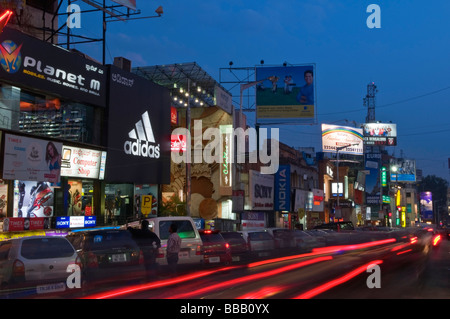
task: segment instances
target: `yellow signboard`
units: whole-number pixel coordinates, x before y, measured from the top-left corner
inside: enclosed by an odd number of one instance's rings
[[[141,213],[146,217],[151,213],[152,209],[152,204],[153,200],[152,199],[152,195],[141,195]]]

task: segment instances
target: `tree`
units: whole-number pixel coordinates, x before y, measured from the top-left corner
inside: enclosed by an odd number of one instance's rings
[[[181,200],[178,196],[174,194],[170,199],[166,200],[162,200],[161,206],[160,207],[158,213],[159,216],[185,216],[186,214],[186,202]]]

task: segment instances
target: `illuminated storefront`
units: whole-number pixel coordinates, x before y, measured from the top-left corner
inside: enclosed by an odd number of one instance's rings
[[[5,230],[18,230],[54,227],[58,216],[91,216],[101,214],[101,198],[106,152],[102,145],[106,102],[106,78],[107,68],[81,56],[9,28],[5,28],[0,35],[0,123],[2,150],[2,181],[0,185],[1,211],[2,217],[9,217],[2,222]]]

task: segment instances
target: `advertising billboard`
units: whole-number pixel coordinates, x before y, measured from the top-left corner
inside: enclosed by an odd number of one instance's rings
[[[103,172],[105,167],[106,153],[101,151],[89,149],[68,146],[64,145],[62,150],[61,169],[61,176],[74,177],[86,178],[101,179],[102,175],[101,172]]]
[[[388,123],[363,123],[364,145],[374,145],[393,146],[397,146],[397,131],[396,124]]]
[[[420,212],[422,221],[425,220],[432,220],[433,218],[433,208],[432,193],[430,192],[421,192],[420,195]]]
[[[171,111],[170,95],[167,89],[141,77],[110,65],[110,87],[110,99],[108,123],[108,158],[106,165],[105,180],[112,182],[133,182],[139,184],[170,184],[171,147],[171,131],[170,127]]]
[[[112,1],[122,5],[132,10],[136,11],[136,0],[112,0]]]
[[[270,67],[256,67],[256,81],[259,82],[256,86],[256,118],[258,123],[265,124],[278,123],[293,124],[312,124],[316,123],[317,111],[315,85],[315,65],[311,64],[309,65]]]
[[[322,132],[322,148],[323,152],[336,152],[348,154],[359,155],[363,155],[363,134],[362,129],[344,126],[321,124]]]
[[[365,169],[366,173],[365,180],[366,202],[367,205],[371,205],[376,206],[380,204],[380,186],[379,182],[381,177],[380,171],[381,167],[381,153],[365,153]]]
[[[416,182],[416,169],[415,160],[398,158],[400,159],[391,159],[390,162],[391,173],[390,178],[391,182]]]
[[[0,78],[13,83],[17,83],[80,102],[102,106],[106,106],[106,71],[105,67],[81,56],[15,30],[6,27],[0,35]]]
[[[275,185],[274,183],[275,191],[275,210],[280,211],[291,211],[291,199],[290,176],[290,165],[280,165],[278,171],[275,175]]]
[[[14,180],[14,194],[13,213],[13,217],[49,217],[53,216],[54,207],[54,193],[49,183],[45,182],[27,181]]]
[[[62,143],[60,143],[21,136],[5,134],[5,151],[3,167],[3,178],[11,180],[17,179],[31,181],[41,181],[45,182],[58,183],[60,179],[61,155]]]
[[[268,210],[272,211],[274,208],[274,175],[262,174],[254,170],[249,170],[249,193],[248,204],[246,209],[251,210]]]

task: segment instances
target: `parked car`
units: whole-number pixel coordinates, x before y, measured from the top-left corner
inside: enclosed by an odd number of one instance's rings
[[[345,231],[351,231],[355,230],[353,223],[350,221],[343,221],[341,222],[336,222],[326,223],[319,225],[315,226],[314,229],[330,229],[338,232]]]
[[[77,253],[72,245],[66,238],[62,237],[33,236],[7,240],[0,242],[0,283],[3,291],[9,288],[16,288],[35,287],[38,294],[50,293],[66,291],[66,289],[75,287],[67,287],[67,280],[71,273],[69,266],[75,264],[79,266],[80,262]]]
[[[275,243],[275,247],[278,251],[281,250],[287,252],[291,251],[294,252],[294,248],[296,248],[296,244],[294,236],[293,230],[286,228],[266,228],[267,231],[271,234],[274,239]]]
[[[270,256],[274,254],[275,244],[274,238],[272,236],[267,230],[263,229],[259,230],[248,230],[240,231],[243,235],[243,236],[247,243],[249,247],[250,254],[255,257],[266,257]]]
[[[203,262],[202,247],[202,240],[195,224],[191,217],[173,216],[175,217],[162,217],[148,218],[149,224],[149,228],[161,239],[161,245],[160,252],[156,260],[159,266],[167,266],[166,254],[167,240],[170,234],[168,229],[173,222],[177,225],[177,232],[181,239],[181,249],[179,255],[178,265],[199,265]],[[123,226],[124,228],[127,227],[139,228],[141,222],[137,221]]]
[[[203,243],[203,251],[204,263],[205,265],[218,264],[231,264],[232,258],[230,246],[221,235],[220,231],[216,230],[198,230]]]
[[[126,230],[116,229],[108,229],[96,230],[94,229],[69,233],[66,238],[70,241],[80,256],[81,260],[83,280],[84,284],[88,286],[98,283],[110,283],[120,281],[132,281],[143,280],[146,274],[145,270],[143,253],[135,241],[134,241],[130,232]]]
[[[307,231],[299,230],[294,230],[293,232],[294,234],[296,246],[299,250],[301,252],[310,252],[314,248],[322,247],[326,246],[326,241],[324,237],[317,233],[314,235]]]
[[[242,233],[233,231],[226,232],[221,232],[222,236],[230,246],[232,261],[235,262],[245,261],[248,260],[249,248],[244,238]]]

